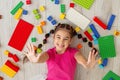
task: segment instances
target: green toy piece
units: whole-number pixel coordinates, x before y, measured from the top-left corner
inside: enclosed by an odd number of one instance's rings
[[[24,3],[21,1],[14,7],[14,9],[10,12],[13,16],[18,10],[18,9],[22,7]]]
[[[31,39],[32,42],[36,42],[36,38],[34,37],[32,38]]]
[[[109,35],[109,36],[100,37],[98,40],[98,44],[101,58],[104,59],[104,58],[115,57],[116,55],[115,47],[114,40],[114,36],[113,35]]]
[[[87,9],[91,9],[90,8],[92,5],[94,1],[95,0],[73,0],[73,2],[74,2],[80,6],[81,6]]]
[[[43,52],[41,51],[43,50],[39,48],[38,47],[36,52],[39,53]]]
[[[65,4],[62,4],[60,5],[61,9],[61,13],[64,13],[65,11]]]
[[[103,78],[102,80],[112,80],[110,79],[115,80],[120,80],[120,77],[118,75],[111,71],[109,71]]]

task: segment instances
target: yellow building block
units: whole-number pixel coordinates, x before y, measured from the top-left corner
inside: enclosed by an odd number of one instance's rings
[[[80,27],[75,27],[75,31],[78,32],[81,30]]]
[[[100,57],[98,60],[98,64],[102,64],[102,59]]]
[[[40,12],[41,10],[42,12],[46,9],[45,8],[44,6],[40,6],[39,10],[40,8]]]
[[[16,20],[20,19],[20,18],[22,14],[23,10],[24,9],[20,8],[19,9],[16,13],[14,17]]]
[[[114,36],[119,36],[120,34],[120,32],[116,30],[114,32]]]
[[[61,20],[65,19],[65,14],[63,13],[61,13],[60,16],[59,16]]]
[[[40,27],[42,26],[37,26],[37,30],[39,34],[42,34],[43,32],[42,28]]]
[[[8,55],[9,53],[8,49],[7,51],[6,49],[4,52],[5,55]]]
[[[13,78],[16,73],[16,72],[7,66],[5,65],[4,65],[0,68],[0,72],[1,71],[10,77]]]

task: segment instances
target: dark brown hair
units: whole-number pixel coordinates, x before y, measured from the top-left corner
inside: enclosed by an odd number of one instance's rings
[[[71,37],[71,38],[76,35],[76,32],[73,28],[73,27],[68,24],[61,23],[63,24],[59,23],[56,27],[55,25],[55,32],[54,32],[55,34],[58,30],[63,29],[68,31]]]

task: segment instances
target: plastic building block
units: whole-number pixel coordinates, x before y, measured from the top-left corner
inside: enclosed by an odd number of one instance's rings
[[[110,71],[101,79],[104,80],[110,80],[111,77],[113,80],[120,80],[120,76],[111,71]]]
[[[107,27],[108,30],[111,30],[112,25],[115,19],[115,15],[112,14],[108,22]]]
[[[48,21],[52,21],[53,17],[51,16],[50,15],[47,19]]]
[[[22,51],[23,48],[29,36],[32,31],[34,26],[31,24],[21,19],[20,19],[14,31],[8,44],[10,46],[20,51]]]
[[[114,32],[114,36],[119,36],[120,35],[120,31],[115,30]]]
[[[53,26],[54,25],[57,23],[56,20],[52,20],[51,22]]]
[[[41,26],[45,26],[46,25],[46,21],[41,21],[40,24]]]
[[[70,5],[68,5],[72,8],[74,8],[74,3],[70,3]]]
[[[34,37],[32,37],[31,40],[32,42],[36,42],[36,38]]]
[[[65,17],[65,14],[63,13],[60,14],[60,18],[62,21]]]
[[[44,6],[40,6],[39,10],[40,8],[40,11],[43,11],[41,12],[45,11],[45,7]]]
[[[7,60],[4,65],[0,68],[0,72],[1,71],[7,75],[12,78],[13,76],[14,78],[14,75],[18,72],[19,68],[19,67],[14,64],[8,60]]]
[[[26,0],[26,4],[28,5],[31,4],[31,0]]]
[[[2,15],[0,15],[0,19],[2,19]]]
[[[36,52],[39,53],[43,52],[41,51],[43,50],[39,48],[38,47]]]
[[[13,11],[9,12],[13,15],[18,11],[18,9],[22,7],[24,3],[21,1],[14,7],[15,8],[11,10]]]
[[[65,4],[61,4],[60,6],[61,10],[61,13],[65,13]]]
[[[14,17],[16,20],[20,19],[21,15],[22,15],[23,9],[21,8],[19,8]]]
[[[94,24],[91,24],[89,25],[92,31],[97,38],[101,37],[100,36],[100,35],[94,26]]]
[[[107,66],[108,60],[106,57],[104,60],[103,58],[102,64],[103,66]]]
[[[37,26],[37,30],[39,34],[42,34],[43,32],[42,28],[40,27],[42,26]]]
[[[78,5],[83,7],[87,9],[91,9],[90,8],[94,2],[94,0],[73,0],[74,3],[78,4]]]
[[[40,14],[36,14],[35,17],[37,20],[41,18],[41,15]]]
[[[109,36],[104,36],[99,38],[98,40],[98,44],[101,58],[103,59],[107,58],[111,58],[116,56],[116,53],[114,41],[114,36],[112,35],[107,35]]]
[[[113,78],[109,78],[109,80],[115,80]]]
[[[81,43],[80,45],[79,43],[77,46],[78,49],[81,49],[82,47]]]
[[[92,35],[93,39],[96,40],[98,38],[94,35]]]
[[[91,28],[89,28],[86,30],[90,33],[92,33],[92,32]]]
[[[26,15],[28,14],[28,11],[27,10],[23,10],[23,13],[21,14]]]
[[[87,27],[90,22],[90,20],[75,10],[76,9],[70,8],[66,14],[66,19],[67,19],[73,23],[78,26],[83,30]]]
[[[98,60],[98,64],[102,64],[102,59],[100,57]]]
[[[99,66],[100,69],[103,69],[104,67],[101,63]]]
[[[18,56],[15,54],[10,53],[7,49],[6,51],[5,49],[4,54],[11,58],[16,62],[20,61],[19,60]]]
[[[50,0],[53,2],[55,0]]]
[[[32,12],[34,13],[32,14],[38,14],[38,12],[39,14],[38,9],[34,9]]]
[[[100,20],[96,15],[93,19],[94,21],[104,29],[107,29],[107,25]]]
[[[61,2],[59,0],[55,0],[55,4],[59,4]]]
[[[80,27],[75,27],[75,31],[78,32],[81,30]]]
[[[85,31],[84,33],[89,40],[92,41],[93,40],[92,36],[87,32],[89,31]]]
[[[98,44],[98,40],[96,40],[98,39],[94,40],[94,45],[97,45]]]

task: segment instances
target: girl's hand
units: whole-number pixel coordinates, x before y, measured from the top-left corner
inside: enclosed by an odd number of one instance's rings
[[[95,49],[92,50],[91,51],[90,50],[88,59],[87,63],[89,67],[89,68],[93,68],[97,62],[96,58],[98,54],[97,50],[96,52]]]
[[[24,51],[23,54],[25,54],[31,63],[32,62],[38,62],[39,60],[39,58],[41,54],[40,54],[36,56],[35,53],[33,45],[29,43],[27,46],[27,52]]]

